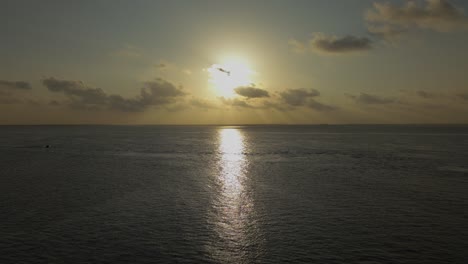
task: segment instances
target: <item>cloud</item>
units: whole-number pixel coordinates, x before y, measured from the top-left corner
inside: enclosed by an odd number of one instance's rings
[[[305,105],[308,101],[308,98],[315,97],[319,96],[320,94],[317,90],[311,89],[308,90],[304,89],[289,89],[283,92],[280,92],[280,96],[283,101],[284,102],[289,105],[294,106],[301,106]]]
[[[111,95],[108,97],[108,101],[105,106],[111,109],[127,112],[140,112],[145,110],[149,105],[150,104],[145,103],[140,99],[142,98],[125,98],[119,95]]]
[[[297,53],[304,53],[306,52],[308,48],[306,44],[302,43],[302,42],[295,39],[290,39],[288,42],[289,45],[292,50],[293,51]]]
[[[14,81],[0,80],[0,88],[9,89],[29,90],[32,88],[30,84],[28,82],[20,81]]]
[[[144,83],[144,87],[141,92],[142,101],[146,102],[150,105],[154,105],[165,104],[170,103],[174,98],[186,95],[182,88],[177,87],[173,84],[163,79],[158,78],[154,81]]]
[[[131,59],[137,59],[142,57],[142,53],[140,49],[134,46],[130,45],[125,45],[119,49],[115,51],[110,54],[111,56],[116,57]]]
[[[338,109],[338,107],[330,105],[328,105],[315,101],[317,100],[310,99],[308,103],[307,102],[307,107],[308,107],[314,110],[321,112],[332,111]]]
[[[392,42],[396,40],[402,36],[407,30],[402,28],[397,28],[386,24],[382,25],[367,25],[368,32],[375,37],[383,39],[387,41]]]
[[[367,51],[372,49],[372,40],[366,37],[358,37],[350,35],[339,37],[332,35],[328,35],[321,33],[314,33],[312,37],[308,42],[309,43],[304,43],[298,40],[294,39],[289,40],[289,45],[292,50],[297,53],[304,53],[308,50],[328,55],[347,54]]]
[[[52,101],[49,101],[48,105],[51,106],[60,106],[61,105],[59,101],[55,100],[50,100]]]
[[[268,97],[270,96],[268,92],[269,91],[267,91],[263,89],[252,87],[238,87],[233,90],[237,93],[237,94],[250,99],[251,98],[257,98]]]
[[[23,101],[17,98],[11,97],[0,97],[0,104],[14,104],[23,103]]]
[[[265,100],[262,105],[261,108],[270,109],[275,109],[279,111],[284,111],[293,110],[294,108],[281,102],[275,101]]]
[[[99,88],[87,87],[83,82],[79,81],[62,80],[51,77],[43,80],[42,83],[52,92],[62,92],[69,100],[68,105],[73,108],[93,110],[110,109],[128,112],[133,112],[142,111],[151,106],[165,106],[174,103],[180,98],[187,94],[180,88],[167,81],[160,78],[150,82],[145,82],[143,87],[140,91],[140,95],[133,98],[126,98],[120,95],[109,95]]]
[[[372,49],[372,42],[369,38],[363,37],[359,37],[348,35],[343,37],[339,37],[330,35],[326,35],[321,33],[316,33],[310,41],[311,46],[313,50],[324,53],[332,54],[336,54],[356,52],[366,51]]]
[[[186,92],[183,91],[182,87],[177,87],[173,84],[163,79],[158,78],[154,81],[144,83],[144,87],[140,91],[140,96],[133,98],[124,98],[119,95],[113,95],[109,96],[109,103],[111,108],[114,109],[124,111],[142,111],[151,106],[168,106],[177,102],[178,100],[186,95]]]
[[[160,71],[166,71],[171,70],[177,67],[176,66],[176,65],[166,60],[162,59],[163,60],[159,60],[159,62],[154,65],[155,68]]]
[[[420,97],[425,98],[423,99],[428,99],[435,98],[436,96],[435,94],[421,90],[417,91],[416,94]]]
[[[27,104],[34,106],[41,106],[42,104],[42,102],[38,100],[33,99],[29,99],[28,101],[27,99]]]
[[[62,92],[74,102],[77,103],[81,103],[84,105],[98,105],[105,104],[108,98],[106,94],[102,89],[98,88],[94,88],[86,87],[83,82],[79,81],[62,80],[51,77],[52,78],[47,78],[42,81],[43,85],[47,87],[51,92]]]
[[[359,104],[372,105],[377,105],[394,103],[397,101],[394,98],[382,97],[365,93],[359,93],[361,94],[357,96],[355,95],[346,95],[349,97]]]
[[[468,93],[461,93],[456,95],[458,96],[456,97],[462,98],[460,99],[467,100],[468,102]]]
[[[442,32],[447,32],[457,30],[464,30],[468,29],[468,19],[463,9],[457,7],[447,0],[425,0],[423,4],[418,4],[418,1],[407,1],[401,6],[396,6],[390,3],[374,3],[373,8],[367,11],[365,17],[366,21],[370,23],[370,32],[376,31],[381,28],[383,36],[390,36],[387,34],[394,34],[399,31],[404,31],[413,28],[427,29]],[[376,24],[381,25],[376,27]]]
[[[230,106],[244,108],[259,108],[252,105],[243,100],[236,98],[230,99],[222,97],[219,98],[223,104]]]
[[[201,108],[204,109],[215,109],[219,107],[215,104],[209,101],[197,98],[191,98],[193,99],[189,100],[189,104],[195,107]]]
[[[314,99],[320,95],[319,91],[312,89],[305,89],[301,88],[299,89],[289,89],[279,93],[279,103],[271,102],[264,103],[265,107],[269,107],[274,108],[281,111],[292,110],[296,107],[306,107],[314,110],[323,112],[330,111],[338,109],[338,107],[321,103]]]
[[[30,84],[30,83],[23,81],[16,81],[0,80],[0,104],[18,104],[28,102],[22,99],[25,99],[23,98],[18,98],[18,97],[22,92],[31,90],[32,88]]]

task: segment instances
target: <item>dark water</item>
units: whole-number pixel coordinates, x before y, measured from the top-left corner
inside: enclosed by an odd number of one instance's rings
[[[4,126],[0,128],[0,263],[468,263],[468,126],[255,126],[251,127],[103,126]]]

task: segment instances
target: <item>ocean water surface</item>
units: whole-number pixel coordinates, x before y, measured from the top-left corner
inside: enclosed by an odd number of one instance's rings
[[[0,126],[0,263],[468,263],[468,126],[322,126]]]

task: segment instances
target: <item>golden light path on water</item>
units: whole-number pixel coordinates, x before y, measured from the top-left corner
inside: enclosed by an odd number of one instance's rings
[[[218,160],[219,172],[217,180],[219,189],[217,200],[215,204],[215,215],[216,231],[221,243],[213,253],[221,260],[238,263],[248,262],[249,254],[245,249],[256,245],[256,234],[255,221],[253,221],[253,203],[248,186],[249,180],[247,176],[249,162],[246,153],[248,146],[243,134],[241,130],[234,128],[226,128],[218,130],[219,145],[218,150],[219,155]]]
[[[221,171],[220,179],[224,186],[225,195],[229,200],[231,202],[238,202],[239,199],[242,192],[242,181],[245,176],[245,171],[247,163],[244,153],[245,149],[244,140],[243,136],[239,130],[235,129],[222,129],[219,136],[220,138],[219,151],[221,155],[220,163]]]

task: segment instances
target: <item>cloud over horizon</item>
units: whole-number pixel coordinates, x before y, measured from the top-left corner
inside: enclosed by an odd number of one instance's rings
[[[314,110],[321,112],[324,112],[336,110],[338,109],[338,107],[331,105],[324,104],[312,99],[307,103],[307,107]]]
[[[216,104],[208,100],[207,100],[194,97],[187,102],[192,106],[203,109],[216,109],[220,107]]]
[[[298,89],[289,89],[285,91],[279,93],[280,97],[281,97],[282,101],[291,106],[302,106],[306,104],[309,98],[316,97],[320,95],[319,91],[318,91],[314,89],[306,89],[300,88]]]
[[[320,91],[313,89],[306,89],[301,88],[297,89],[288,89],[284,91],[279,93],[280,99],[282,103],[287,105],[289,108],[302,107],[306,107],[320,112],[336,110],[338,107],[321,103],[315,100],[316,97],[320,96]],[[278,106],[278,104],[273,104],[272,106],[278,109],[285,109],[283,110],[289,109],[282,106]]]
[[[31,91],[32,87],[29,82],[21,81],[16,81],[0,80],[0,105],[3,104],[3,105],[12,104],[18,104],[28,102],[32,102],[31,99],[27,100],[27,98],[20,98],[22,93],[26,91]]]
[[[224,105],[236,107],[243,108],[259,108],[255,106],[250,104],[243,100],[238,98],[229,98],[221,97],[219,98]]]
[[[51,92],[62,93],[69,99],[68,106],[77,109],[97,110],[108,109],[112,109],[127,112],[137,112],[142,111],[151,106],[162,106],[174,103],[180,98],[187,94],[182,89],[163,79],[156,79],[155,81],[145,82],[143,86],[140,90],[140,95],[133,98],[126,98],[119,95],[112,94],[108,95],[100,88],[87,87],[82,81],[78,81],[62,80],[51,77],[42,80],[43,85]]]

